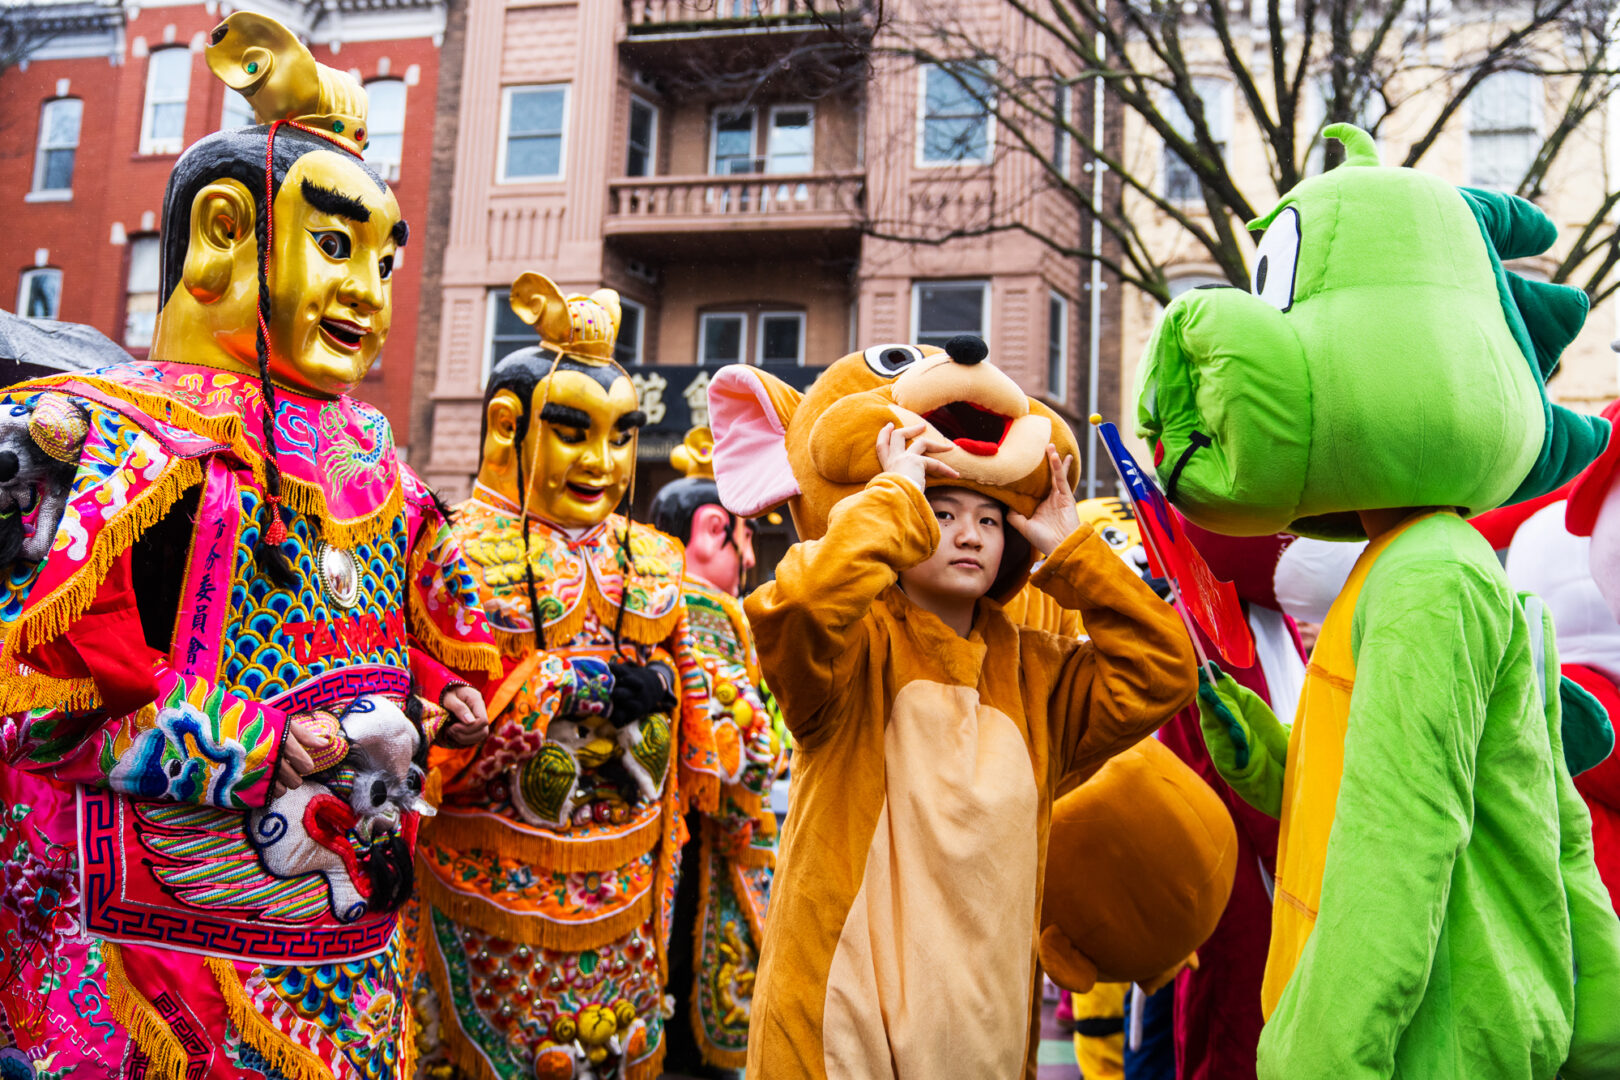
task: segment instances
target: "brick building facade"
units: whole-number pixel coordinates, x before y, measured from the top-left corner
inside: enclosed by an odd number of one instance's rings
[[[415,236],[425,231],[432,140],[446,11],[444,0],[325,0],[316,4],[145,1],[140,3],[35,3],[9,13],[34,35],[35,45],[24,61],[0,73],[0,243],[0,307],[92,325],[144,358],[159,305],[157,243],[165,185],[177,156],[187,146],[217,129],[253,123],[247,103],[212,76],[202,55],[208,32],[233,9],[259,10],[284,22],[304,39],[320,62],[349,71],[366,84],[371,101],[372,144],[366,156],[390,182]],[[357,392],[388,415],[401,446],[410,445],[412,367],[423,304],[421,242],[403,249],[393,281],[394,323],[378,364]]]

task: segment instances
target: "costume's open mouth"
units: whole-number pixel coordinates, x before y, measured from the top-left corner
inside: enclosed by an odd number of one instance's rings
[[[343,350],[352,352],[360,349],[365,338],[370,332],[367,328],[345,320],[328,318],[321,321],[319,325],[322,333],[331,341]]]
[[[43,503],[44,483],[36,483],[29,486],[25,495],[20,496],[14,511],[20,514],[21,527],[24,538],[32,538],[36,531],[38,520]],[[25,497],[28,501],[25,505],[23,501]]]
[[[923,415],[924,419],[944,436],[966,452],[980,456],[995,456],[1013,423],[1011,418],[968,402],[959,401],[950,403]]]
[[[607,488],[592,487],[571,482],[567,482],[566,486],[572,495],[577,499],[583,502],[593,502],[604,496]]]

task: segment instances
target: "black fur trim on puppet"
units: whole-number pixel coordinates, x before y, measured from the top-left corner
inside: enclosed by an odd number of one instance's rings
[[[401,832],[392,831],[378,835],[369,847],[357,853],[371,884],[371,893],[367,901],[368,910],[375,913],[396,912],[410,896],[414,887],[414,862],[410,848]]]

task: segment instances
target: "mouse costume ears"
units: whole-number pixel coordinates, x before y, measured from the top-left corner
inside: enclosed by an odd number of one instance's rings
[[[518,316],[538,331],[542,346],[554,352],[590,363],[605,364],[612,361],[621,317],[619,293],[610,289],[600,289],[589,295],[577,294],[565,297],[550,278],[535,272],[525,272],[514,281],[510,293],[511,307]]]
[[[714,474],[723,504],[733,512],[749,518],[781,507],[802,492],[788,455],[787,428],[803,396],[779,379],[758,369],[730,364],[716,372],[707,390],[714,449],[712,455]]]
[[[249,12],[235,12],[213,29],[205,56],[212,73],[249,100],[259,124],[289,121],[332,137],[358,157],[367,148],[367,95],[355,77],[320,63],[289,29],[271,18]]]

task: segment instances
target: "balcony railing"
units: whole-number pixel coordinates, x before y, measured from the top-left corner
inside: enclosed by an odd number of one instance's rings
[[[667,26],[715,23],[736,24],[761,23],[792,24],[798,22],[842,21],[860,17],[868,7],[867,0],[626,0],[626,20],[632,31],[650,31]]]
[[[859,172],[824,172],[797,174],[659,177],[612,180],[606,231],[613,233],[857,227],[864,214],[864,174]]]

